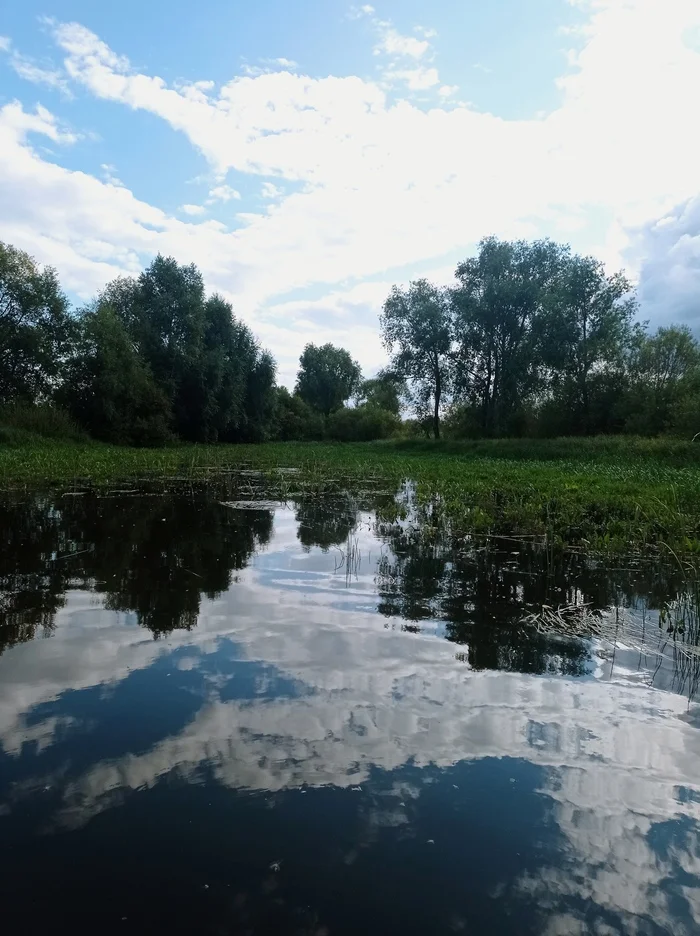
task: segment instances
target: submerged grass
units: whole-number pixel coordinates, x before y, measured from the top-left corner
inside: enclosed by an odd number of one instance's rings
[[[700,555],[700,443],[622,438],[542,440],[500,440],[469,442],[392,441],[376,443],[273,443],[258,445],[185,446],[161,449],[127,449],[102,444],[40,440],[0,444],[0,482],[5,488],[64,483],[75,486],[141,478],[171,478],[204,479],[226,471],[255,470],[262,472],[270,494],[286,496],[294,493],[401,485],[407,481],[414,482],[417,502],[454,532],[541,537],[552,543],[626,551],[668,545],[679,553]]]

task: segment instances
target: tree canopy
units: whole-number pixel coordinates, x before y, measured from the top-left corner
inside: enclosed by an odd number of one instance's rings
[[[346,350],[328,343],[322,346],[307,344],[300,358],[300,366],[295,390],[306,403],[326,416],[338,409],[353,395],[361,380],[361,368]]]
[[[41,270],[30,255],[0,241],[0,403],[19,399],[30,401],[47,396],[54,386],[70,343],[73,332],[67,299],[60,288],[55,270],[49,266]]]
[[[453,347],[452,303],[449,291],[432,285],[426,280],[417,280],[404,289],[394,286],[384,305],[380,318],[383,341],[391,356],[390,368],[394,373],[407,381],[412,401],[420,417],[431,418],[435,438],[440,438],[440,417],[443,400],[451,390],[453,381]]]

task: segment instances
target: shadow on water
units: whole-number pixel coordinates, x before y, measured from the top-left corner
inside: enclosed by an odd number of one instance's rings
[[[55,492],[7,498],[0,506],[0,893],[4,932],[29,934],[57,926],[67,932],[310,934],[440,933],[692,935],[700,926],[700,728],[691,655],[675,658],[668,648],[686,637],[694,608],[687,602],[687,573],[672,564],[602,559],[504,539],[452,539],[430,518],[396,508],[392,496],[345,493],[322,498],[301,492],[282,503],[259,500],[265,492],[231,478],[227,481],[116,492]],[[545,633],[522,622],[544,607],[579,607],[604,615],[613,607],[630,619],[613,638]]]

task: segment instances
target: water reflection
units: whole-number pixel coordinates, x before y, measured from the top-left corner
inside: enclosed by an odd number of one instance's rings
[[[625,564],[613,570],[579,556],[556,556],[504,544],[497,550],[420,538],[407,524],[377,525],[369,501],[300,501],[276,508],[235,507],[235,492],[187,490],[169,494],[57,497],[4,505],[0,567],[6,637],[0,663],[0,888],[6,932],[26,934],[57,926],[71,932],[324,933],[689,934],[700,927],[700,721],[685,697],[649,687],[620,653],[614,669],[591,642],[557,640],[520,629],[521,614],[544,600],[630,601],[652,606],[661,594],[661,571]],[[49,639],[30,639],[45,627]]]

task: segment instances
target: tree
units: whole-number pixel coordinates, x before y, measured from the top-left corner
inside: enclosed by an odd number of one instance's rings
[[[356,394],[356,401],[358,405],[369,405],[386,411],[398,417],[401,412],[401,403],[402,397],[405,393],[405,385],[402,379],[388,371],[382,371],[374,378],[363,380],[358,387]]]
[[[420,419],[430,410],[434,437],[439,440],[441,407],[452,386],[452,309],[450,293],[422,279],[410,283],[408,290],[394,286],[384,305],[380,318],[380,324],[384,346],[391,354],[391,371],[408,381],[412,401]]]
[[[274,392],[273,427],[273,439],[281,441],[299,440],[306,441],[322,439],[324,434],[324,420],[321,414],[310,406],[297,394],[292,395],[285,386],[275,388]]]
[[[549,367],[554,391],[563,401],[571,422],[570,428],[584,433],[599,431],[602,427],[592,417],[592,389],[605,383],[603,378],[621,370],[625,350],[629,348],[633,333],[632,323],[636,307],[629,282],[621,272],[607,277],[603,264],[593,257],[567,256],[552,289],[542,328],[540,351],[543,363]]]
[[[548,240],[507,242],[490,236],[480,242],[478,255],[461,263],[455,272],[459,285],[454,294],[456,316],[455,333],[459,348],[455,377],[458,396],[478,406],[482,431],[486,434],[513,432],[524,403],[540,385],[542,374],[538,350],[544,309],[551,290],[568,256],[568,248]]]
[[[628,416],[626,426],[627,430],[646,434],[653,434],[674,429],[695,433],[700,423],[697,414],[700,410],[700,347],[688,327],[683,326],[660,327],[653,336],[638,335],[629,359],[630,388],[626,405]]]
[[[171,409],[167,397],[154,381],[152,374],[137,352],[121,319],[109,304],[99,302],[84,310],[79,320],[78,336],[71,357],[66,366],[63,384],[57,394],[58,401],[66,407],[76,421],[95,438],[120,444],[158,444],[170,438]]]
[[[261,351],[255,344],[255,360],[247,373],[246,393],[243,403],[242,438],[249,441],[266,441],[274,431],[274,421],[276,402],[275,387],[276,363],[269,351]]]
[[[267,428],[271,403],[267,398],[274,384],[275,366],[269,355],[260,351],[257,343],[249,328],[235,318],[231,305],[220,296],[214,295],[206,301],[204,311],[204,337],[198,372],[201,378],[201,386],[198,391],[201,407],[199,435],[207,441],[234,441],[251,438],[262,438]]]
[[[300,358],[300,367],[297,378],[296,391],[305,402],[326,416],[343,405],[352,396],[361,379],[361,370],[359,364],[352,359],[348,351],[328,343],[322,346],[307,344]]]
[[[40,270],[31,256],[0,241],[0,403],[15,400],[34,402],[50,393],[56,382],[72,333],[72,322],[68,309],[68,302],[60,288],[55,270],[49,267]]]
[[[231,304],[218,294],[206,298],[201,274],[195,265],[179,265],[176,260],[159,255],[137,280],[120,278],[108,285],[100,300],[110,305],[120,319],[137,352],[171,406],[174,429],[180,437],[193,441],[212,442],[264,438],[268,432],[273,403],[272,394],[276,366],[268,353],[262,352],[249,328],[235,317]]]

